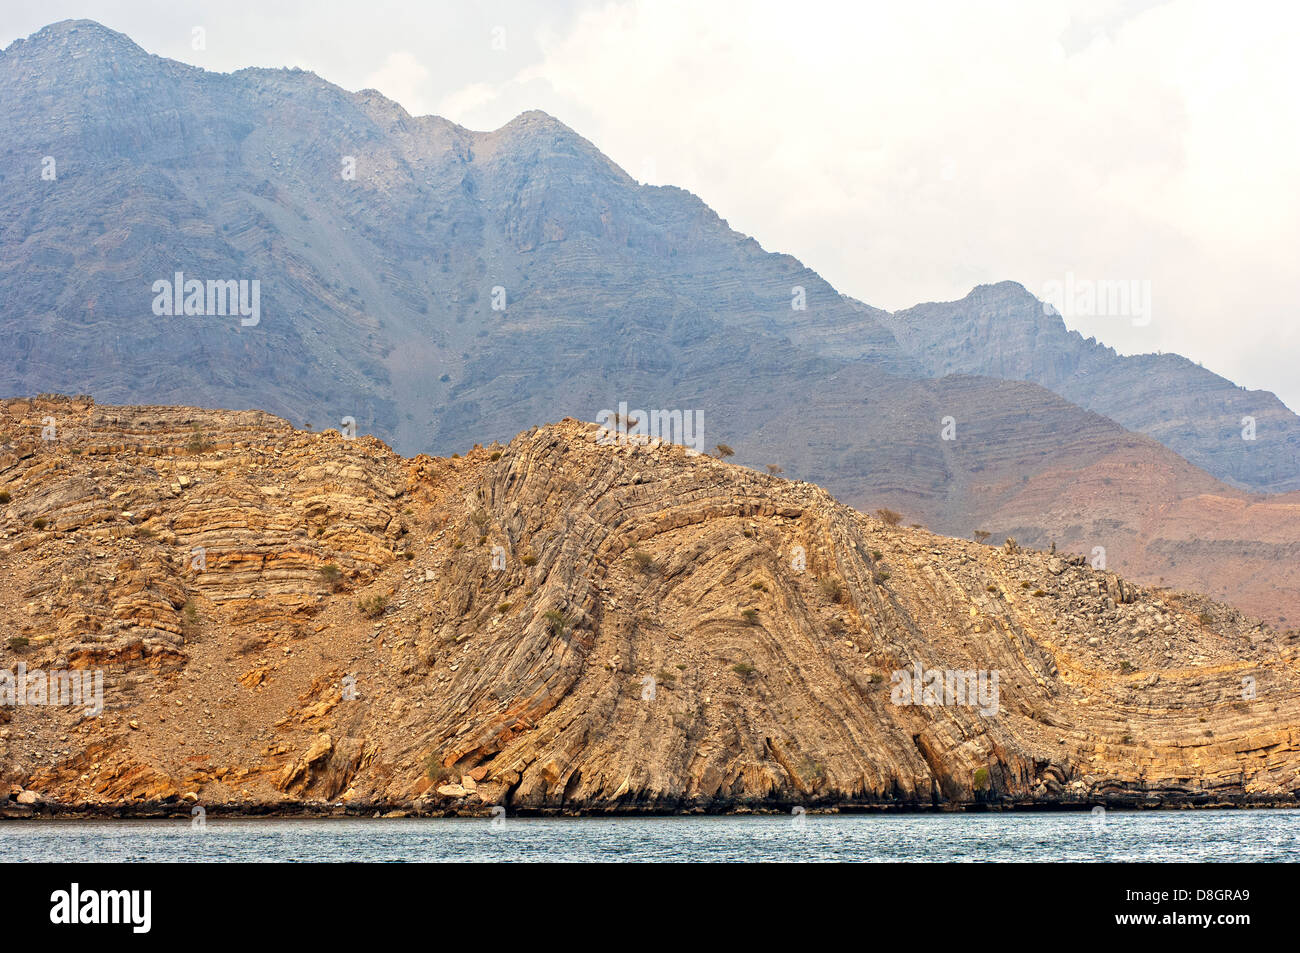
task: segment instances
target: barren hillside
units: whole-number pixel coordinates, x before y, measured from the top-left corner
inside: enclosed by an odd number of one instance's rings
[[[601,445],[596,426],[567,420],[452,459],[401,458],[372,438],[301,432],[266,414],[169,407],[106,407],[79,398],[0,402],[0,669],[103,671],[104,713],[35,704],[0,708],[0,768],[11,792],[7,815],[52,810],[155,812],[328,810],[417,812],[722,810],[995,804],[1293,803],[1300,786],[1300,640],[1194,594],[1140,588],[1069,557],[950,539],[883,523],[839,504],[818,486],[771,477],[667,445]],[[918,669],[997,674],[996,704],[898,705],[893,673]]]

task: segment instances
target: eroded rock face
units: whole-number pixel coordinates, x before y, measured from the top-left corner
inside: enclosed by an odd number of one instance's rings
[[[155,407],[109,407],[65,398],[0,403],[0,619],[4,668],[101,670],[105,708],[98,717],[68,705],[0,708],[0,758],[13,816],[63,809],[269,811],[315,803],[428,812],[722,810],[844,806],[921,808],[992,803],[1293,803],[1300,784],[1300,642],[1203,597],[1132,585],[1073,556],[978,544],[887,525],[839,504],[824,491],[655,443],[605,446],[596,426],[568,420],[453,459],[399,458],[376,440],[297,431],[268,414]],[[900,704],[898,673],[966,672],[986,690]]]

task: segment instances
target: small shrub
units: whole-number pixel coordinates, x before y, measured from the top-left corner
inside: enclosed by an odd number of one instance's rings
[[[33,520],[32,525],[36,530],[44,530],[48,524],[44,518],[37,518]]]
[[[10,503],[12,499],[11,494],[7,491],[0,491],[0,504],[6,504]]]
[[[720,460],[734,455],[734,450],[728,445],[720,443],[716,445],[715,449]]]
[[[819,585],[822,592],[825,597],[832,602],[839,603],[845,600],[845,591],[839,580],[825,578],[820,581]]]
[[[522,565],[530,567],[535,565],[538,561],[537,556],[530,552],[522,555],[520,558]]]
[[[876,517],[887,525],[893,527],[898,525],[903,518],[902,514],[889,508],[880,508],[875,511]]]
[[[340,580],[342,574],[340,569],[335,563],[327,563],[319,568],[318,572],[323,580],[327,583],[332,584]]]
[[[756,609],[752,608],[746,608],[741,614],[746,623],[752,625],[758,625],[758,613]]]
[[[988,786],[989,780],[989,773],[987,768],[982,767],[977,769],[974,775],[974,787],[978,790],[983,790]]]
[[[985,543],[991,534],[988,530],[976,530],[973,535],[976,541],[982,544]]]
[[[1133,672],[1135,668],[1129,660],[1125,659],[1119,662],[1119,668],[1120,672],[1125,674]]]
[[[8,647],[12,650],[18,651],[24,649],[30,645],[30,638],[23,636],[13,636],[8,641]]]
[[[383,614],[387,607],[388,603],[388,597],[380,594],[375,594],[370,596],[359,599],[357,603],[358,609],[368,618],[376,618]]]
[[[1032,595],[1039,598],[1047,596],[1047,593],[1043,589],[1039,588],[1034,591]]]
[[[492,453],[490,459],[495,462],[501,459],[502,455],[502,451],[498,450]]]
[[[1203,626],[1209,626],[1213,624],[1214,620],[1213,616],[1207,612],[1201,612],[1197,618],[1199,623]]]
[[[653,558],[648,552],[638,549],[632,552],[631,557],[637,569],[643,573],[648,574],[652,573],[655,568],[655,563]]]
[[[455,768],[444,766],[439,756],[435,753],[431,753],[427,758],[425,764],[425,776],[435,784],[442,784],[450,782],[459,782],[460,774]]]
[[[741,662],[732,665],[732,671],[743,679],[749,680],[754,675],[756,671],[755,667],[747,663]]]

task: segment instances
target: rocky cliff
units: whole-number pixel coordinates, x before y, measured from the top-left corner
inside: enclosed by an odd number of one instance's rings
[[[0,767],[10,792],[6,815],[69,811],[187,814],[191,811],[489,812],[646,811],[1054,805],[1294,804],[1300,787],[1300,640],[1193,593],[1138,587],[1079,558],[945,538],[860,515],[811,484],[769,476],[657,442],[605,445],[596,426],[568,420],[450,458],[401,458],[373,438],[302,432],[265,413],[97,405],[86,399],[48,398],[0,404],[0,622],[5,670],[102,672],[103,710],[31,704],[0,708]],[[985,691],[904,701],[897,672],[978,675]]]

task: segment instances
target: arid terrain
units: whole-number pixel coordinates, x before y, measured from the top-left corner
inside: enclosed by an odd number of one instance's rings
[[[0,776],[9,791],[3,814],[244,812],[463,813],[705,811],[1029,806],[1295,804],[1300,787],[1300,639],[1196,594],[1133,585],[1077,556],[945,538],[855,512],[812,484],[781,479],[665,444],[603,445],[597,426],[568,419],[453,458],[400,457],[374,438],[300,431],[263,412],[96,405],[87,398],[0,401],[0,668],[104,672],[102,714],[68,706],[0,707]],[[922,669],[997,672],[1000,690],[995,712],[967,704],[903,705],[891,699],[893,672]]]

